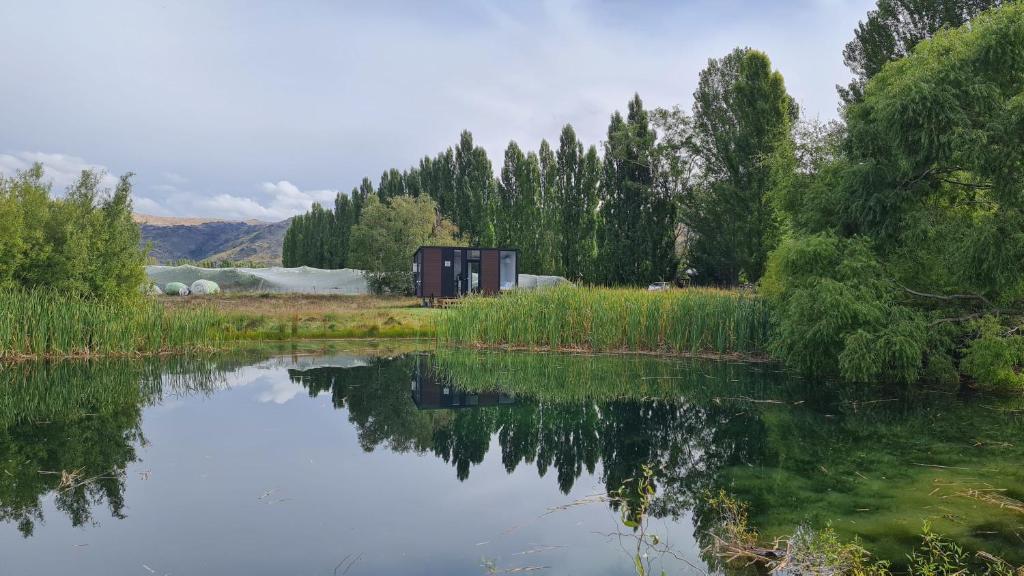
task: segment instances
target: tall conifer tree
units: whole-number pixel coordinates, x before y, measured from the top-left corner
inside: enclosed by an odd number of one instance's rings
[[[613,114],[609,125],[604,160],[604,182],[605,200],[602,210],[605,225],[602,260],[605,281],[614,284],[635,285],[670,279],[675,275],[675,256],[670,247],[674,245],[675,235],[674,214],[665,214],[672,208],[655,192],[652,165],[656,135],[650,125],[640,97],[636,94],[629,104],[628,113],[625,119],[617,112]]]

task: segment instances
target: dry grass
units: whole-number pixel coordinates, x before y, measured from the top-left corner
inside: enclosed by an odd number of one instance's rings
[[[368,296],[232,293],[205,296],[165,297],[159,299],[168,312],[175,313],[200,309],[211,310],[224,319],[228,339],[259,340],[284,340],[310,338],[372,338],[433,336],[436,310],[421,308],[416,298]]]
[[[279,318],[290,318],[296,314],[308,317],[319,317],[332,313],[364,312],[372,310],[418,309],[418,302],[417,298],[395,297],[381,297],[365,295],[313,295],[291,294],[228,293],[208,296],[190,296],[186,298],[168,297],[159,299],[167,310],[174,311],[187,308],[209,307],[218,312],[225,314],[241,314]]]

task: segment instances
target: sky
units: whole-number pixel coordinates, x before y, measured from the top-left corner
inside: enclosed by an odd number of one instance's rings
[[[602,0],[528,1],[479,0],[380,2],[165,0],[0,0],[0,173],[8,175],[41,161],[58,194],[85,168],[106,169],[110,186],[122,173],[133,172],[135,211],[155,215],[277,221],[307,210],[314,201],[331,202],[338,191],[347,192],[367,175],[376,183],[384,169],[405,169],[457,143],[461,131],[468,128],[498,168],[509,140],[535,151],[543,137],[555,142],[564,123],[571,123],[585,144],[601,144],[611,112],[624,109],[635,92],[649,108],[679,105],[689,111],[701,68],[740,45],[767,52],[806,117],[826,120],[837,116],[836,84],[845,84],[851,76],[842,63],[842,49],[874,0],[710,0],[652,1]]]

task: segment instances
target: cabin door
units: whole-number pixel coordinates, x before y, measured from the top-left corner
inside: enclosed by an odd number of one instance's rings
[[[461,262],[457,262],[455,250],[450,248],[446,248],[442,250],[442,293],[444,298],[453,298],[458,296],[456,279],[458,275],[458,269],[461,268]]]

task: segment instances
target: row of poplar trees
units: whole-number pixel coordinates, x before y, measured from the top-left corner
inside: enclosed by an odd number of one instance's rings
[[[633,285],[684,277],[706,284],[729,285],[758,281],[766,271],[769,256],[785,234],[788,226],[778,208],[777,190],[807,170],[817,139],[807,137],[833,128],[799,120],[799,109],[766,54],[749,48],[738,48],[723,57],[710,60],[700,75],[691,114],[679,108],[647,110],[637,95],[629,103],[625,113],[612,113],[605,140],[598,146],[584,146],[571,125],[564,126],[556,147],[543,140],[536,152],[524,150],[514,141],[507,146],[501,166],[496,168],[467,130],[456,145],[404,171],[393,169],[382,174],[376,191],[368,178],[349,195],[340,194],[333,210],[318,207],[294,220],[285,242],[284,264],[337,268],[347,264],[348,229],[358,221],[361,204],[373,193],[383,201],[399,195],[428,195],[438,204],[440,215],[456,224],[462,244],[519,248],[521,272],[558,275],[591,283]],[[856,76],[849,86],[839,88],[844,108],[860,99],[867,78],[886,63],[904,56],[919,41],[944,27],[959,25],[981,10],[1001,3],[997,0],[880,0],[844,51],[845,62]]]
[[[767,208],[770,169],[766,160],[784,145],[797,109],[765,55],[749,49],[739,49],[719,60],[712,60],[701,76],[692,116],[677,108],[646,110],[638,94],[629,103],[625,114],[613,113],[601,148],[581,142],[570,124],[563,128],[556,147],[542,140],[537,151],[525,151],[514,141],[507,146],[501,167],[495,170],[484,148],[474,144],[472,133],[464,131],[457,146],[421,160],[418,165],[404,171],[393,169],[383,172],[376,190],[368,178],[349,194],[338,194],[333,210],[318,206],[294,219],[284,241],[284,265],[340,268],[349,263],[348,236],[368,195],[376,194],[383,203],[394,197],[428,195],[438,204],[439,215],[458,226],[461,241],[468,245],[512,247],[520,249],[520,270],[526,273],[564,276],[575,281],[620,285],[639,285],[676,278],[681,264],[697,267],[697,275],[710,282],[728,284],[759,277],[776,230]]]

